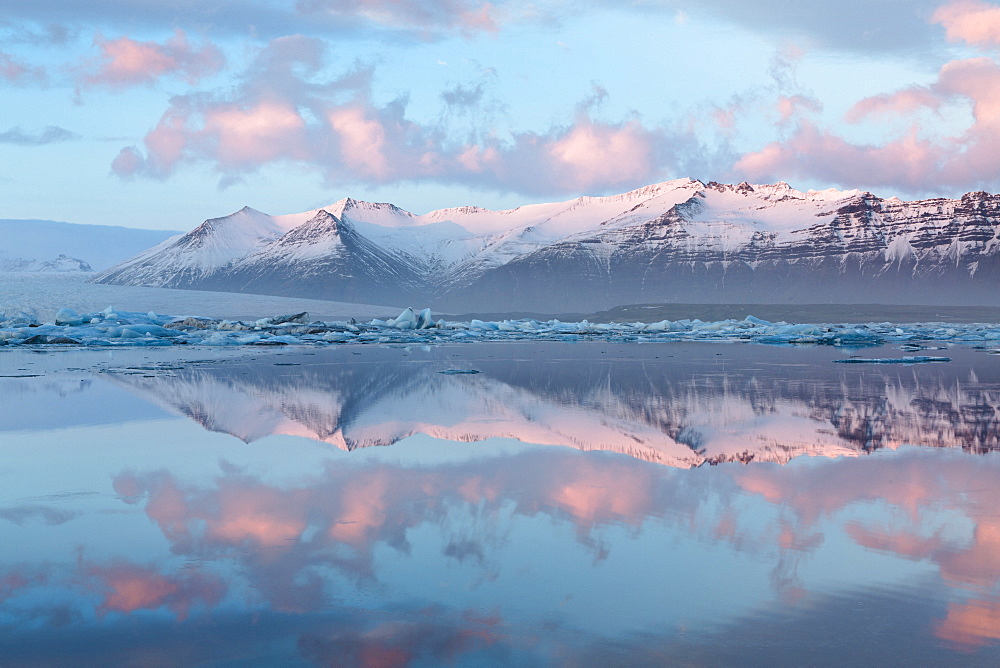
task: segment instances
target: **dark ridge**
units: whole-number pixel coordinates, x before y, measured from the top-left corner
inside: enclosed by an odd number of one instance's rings
[[[671,303],[667,304],[642,304],[624,305],[593,313],[543,313],[519,311],[507,312],[480,312],[435,316],[450,320],[466,321],[475,318],[483,320],[523,319],[549,320],[554,318],[565,321],[579,321],[585,318],[591,322],[656,322],[664,320],[699,319],[703,321],[714,321],[730,319],[742,319],[750,315],[766,320],[803,323],[844,322],[893,322],[1000,323],[1000,306],[936,306],[869,304],[695,304]]]

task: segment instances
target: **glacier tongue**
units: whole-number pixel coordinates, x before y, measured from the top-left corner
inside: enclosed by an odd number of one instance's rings
[[[69,309],[60,309],[53,322],[43,323],[24,313],[0,315],[0,346],[49,345],[117,346],[204,345],[213,346],[267,345],[400,344],[519,340],[603,341],[614,342],[722,341],[785,345],[798,344],[828,345],[848,348],[896,342],[905,344],[905,351],[922,350],[924,341],[935,341],[1000,345],[1000,324],[962,324],[924,323],[900,325],[889,323],[799,323],[771,322],[754,317],[707,322],[696,320],[620,323],[563,322],[558,320],[434,321],[430,309],[407,308],[396,318],[367,323],[310,321],[307,313],[276,316],[248,322],[201,317],[118,311],[110,307],[100,312],[79,314]],[[916,357],[893,360],[889,363],[911,363],[945,360],[941,358]],[[881,359],[854,362],[887,363]]]

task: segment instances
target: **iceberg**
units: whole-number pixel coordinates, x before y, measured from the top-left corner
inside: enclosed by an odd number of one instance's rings
[[[41,322],[26,313],[0,314],[0,345],[12,346],[63,345],[88,346],[128,346],[177,345],[230,346],[385,344],[419,345],[457,341],[555,340],[566,341],[649,342],[685,341],[742,342],[775,345],[826,345],[850,349],[896,343],[905,352],[931,347],[921,342],[982,344],[1000,340],[1000,324],[797,323],[771,322],[754,317],[706,322],[699,320],[617,323],[569,322],[531,319],[505,320],[434,321],[430,309],[407,308],[391,320],[372,320],[368,323],[311,321],[307,313],[280,315],[246,322],[193,315],[166,315],[153,312],[127,312],[111,308],[87,314],[60,308],[52,322]],[[853,358],[838,361],[846,363],[920,363],[945,359],[913,357],[869,360]]]

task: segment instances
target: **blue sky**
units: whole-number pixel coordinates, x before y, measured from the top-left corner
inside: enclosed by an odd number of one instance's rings
[[[972,189],[1000,190],[1000,5],[978,0],[845,2],[774,0],[770,2],[651,0],[628,2],[417,0],[0,0],[0,216],[180,230],[247,205],[272,213],[303,211],[346,197],[391,202],[415,212],[472,203],[493,208],[623,191],[653,182],[684,177],[731,182],[788,182],[799,188],[864,188],[886,197],[955,196]]]

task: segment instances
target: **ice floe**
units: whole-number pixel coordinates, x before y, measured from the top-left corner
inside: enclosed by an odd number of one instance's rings
[[[839,363],[852,364],[908,364],[944,362],[950,362],[951,358],[947,357],[931,356],[905,356],[897,358],[864,358],[854,357],[832,361]]]
[[[102,311],[82,314],[65,308],[58,311],[51,322],[41,322],[28,314],[0,314],[0,345],[164,346],[169,345],[203,345],[212,346],[374,343],[416,344],[455,341],[542,340],[630,342],[685,341],[739,341],[769,344],[816,344],[853,347],[899,342],[909,350],[921,350],[920,341],[983,343],[1000,341],[1000,324],[919,323],[903,325],[888,323],[844,324],[796,324],[766,321],[755,317],[709,322],[690,320],[620,323],[563,322],[558,320],[435,321],[429,308],[418,312],[408,307],[396,318],[359,323],[352,321],[312,321],[305,312],[246,321],[119,311],[109,307]],[[843,360],[855,363],[914,363],[939,360],[935,358],[914,357],[888,360]]]

